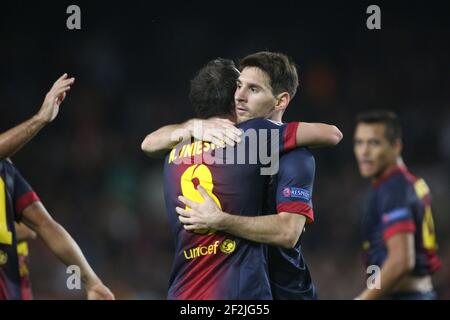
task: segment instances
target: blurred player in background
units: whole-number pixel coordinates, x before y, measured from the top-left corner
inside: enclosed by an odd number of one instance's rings
[[[358,116],[354,139],[354,150],[361,175],[372,180],[372,187],[367,202],[363,223],[364,241],[363,245],[367,266],[374,265],[382,268],[379,277],[380,289],[366,289],[356,299],[376,299],[380,298],[395,299],[436,299],[436,294],[433,288],[431,276],[441,265],[440,261],[436,254],[437,247],[432,214],[430,190],[424,180],[413,175],[408,170],[401,159],[402,143],[402,136],[400,122],[394,113],[387,111],[369,111]]]
[[[56,117],[59,111],[59,107],[66,95],[66,93],[75,80],[74,78],[68,78],[68,74],[64,74],[55,82],[50,90],[47,94],[39,111],[36,115],[19,125],[5,132],[0,134],[0,159],[4,159],[13,155],[41,130],[44,126],[53,121]]]
[[[279,172],[273,176],[268,197],[268,205],[263,216],[246,216],[226,213],[215,204],[207,193],[201,190],[202,197],[206,200],[201,204],[195,204],[191,201],[182,201],[193,210],[176,209],[181,214],[180,221],[184,223],[187,230],[210,228],[229,233],[250,240],[271,245],[268,252],[269,276],[271,283],[273,297],[277,299],[304,300],[316,299],[316,291],[308,268],[301,252],[300,237],[305,225],[313,222],[312,196],[315,171],[315,160],[307,147],[301,147],[281,155]],[[295,95],[298,85],[298,76],[294,62],[282,53],[260,52],[244,57],[240,63],[241,73],[237,82],[235,97],[237,123],[256,117],[265,117],[282,124],[282,117],[290,101]],[[338,129],[333,139],[330,144],[336,144],[343,138]],[[300,123],[300,126],[312,126],[306,123]]]

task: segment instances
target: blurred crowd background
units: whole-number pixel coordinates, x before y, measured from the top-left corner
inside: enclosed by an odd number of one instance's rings
[[[362,266],[360,227],[361,205],[370,182],[360,178],[353,155],[352,142],[355,114],[373,108],[387,108],[399,113],[404,129],[404,159],[412,172],[425,178],[431,188],[434,201],[434,218],[443,266],[433,279],[440,298],[450,299],[450,64],[450,26],[445,5],[438,2],[410,2],[380,3],[382,30],[367,30],[366,25],[368,2],[313,3],[281,2],[264,3],[198,2],[194,5],[165,2],[164,6],[135,0],[124,2],[77,2],[81,9],[83,29],[70,32],[66,27],[68,1],[45,2],[3,1],[0,16],[0,131],[5,130],[29,117],[37,111],[52,83],[64,72],[76,77],[76,82],[63,105],[59,117],[12,159],[39,195],[54,218],[63,224],[78,242],[97,273],[120,299],[165,299],[173,255],[173,243],[166,217],[162,187],[162,160],[148,159],[139,148],[145,135],[165,124],[180,122],[195,116],[188,100],[189,81],[203,64],[216,57],[232,58],[236,61],[248,54],[262,50],[280,51],[293,57],[299,67],[300,89],[288,109],[284,120],[318,121],[336,124],[345,134],[340,146],[330,149],[315,149],[317,168],[314,195],[315,224],[307,229],[303,239],[304,253],[321,299],[351,299],[365,286],[365,271]],[[84,299],[84,291],[68,291],[66,269],[46,248],[39,239],[30,244],[31,276],[35,297],[39,299]]]

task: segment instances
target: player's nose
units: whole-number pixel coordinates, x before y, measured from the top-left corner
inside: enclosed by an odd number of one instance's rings
[[[361,153],[363,156],[367,156],[370,155],[370,146],[369,148],[368,144],[363,144],[361,147]]]
[[[246,101],[246,96],[244,90],[241,88],[237,88],[235,94],[235,101],[237,102],[241,102]]]

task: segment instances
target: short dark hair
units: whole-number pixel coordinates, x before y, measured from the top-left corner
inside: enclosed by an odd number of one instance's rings
[[[209,62],[201,68],[195,77],[190,81],[190,91],[189,98],[198,117],[204,119],[216,116],[224,116],[232,114],[234,110],[234,96],[236,89],[236,82],[239,76],[239,72],[236,68],[232,60],[219,58]]]
[[[366,111],[358,114],[356,119],[357,123],[366,123],[368,124],[381,123],[385,125],[385,135],[387,139],[390,143],[394,143],[398,139],[402,140],[402,131],[400,121],[396,114],[394,112],[387,110],[372,110]]]
[[[283,92],[288,92],[291,99],[295,96],[299,83],[297,69],[292,59],[285,54],[263,51],[256,53],[244,57],[240,62],[239,67],[240,71],[247,67],[255,67],[260,69],[268,75],[274,96]]]

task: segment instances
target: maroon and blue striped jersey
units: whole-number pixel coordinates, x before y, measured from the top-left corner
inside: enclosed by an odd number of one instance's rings
[[[238,146],[219,149],[212,144],[200,141],[183,143],[176,146],[166,158],[164,169],[165,199],[169,220],[175,241],[175,257],[170,279],[168,294],[168,299],[272,299],[267,266],[267,249],[265,245],[236,237],[229,234],[213,230],[201,230],[197,233],[186,231],[179,221],[175,206],[185,207],[177,198],[181,195],[200,203],[204,200],[196,189],[197,185],[201,184],[222,210],[239,215],[255,215],[262,214],[263,204],[267,196],[267,188],[270,175],[261,175],[261,170],[266,162],[261,155],[265,153],[271,155],[276,147],[280,153],[295,147],[295,139],[298,123],[279,124],[263,119],[253,119],[237,125],[244,131],[243,137],[254,137],[250,139],[245,138]],[[233,156],[229,157],[217,156],[220,150]],[[224,158],[233,159],[234,163],[217,161]],[[216,161],[211,161],[210,156],[214,156]]]
[[[412,274],[420,276],[432,274],[440,267],[441,263],[436,253],[437,247],[431,204],[431,197],[429,188],[423,179],[414,176],[403,166],[399,166],[374,183],[369,194],[366,211],[363,221],[364,242],[363,246],[366,265],[377,265],[381,267],[387,256],[386,241],[395,234],[403,232],[409,232],[414,233],[415,245],[415,265]]]
[[[21,220],[21,213],[27,206],[36,201],[39,201],[39,198],[19,172],[9,160],[2,160],[0,163],[0,299],[22,299],[21,286],[21,281],[15,229],[14,222]]]

